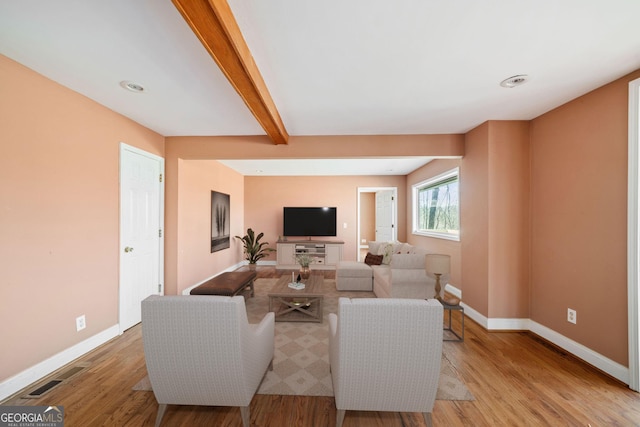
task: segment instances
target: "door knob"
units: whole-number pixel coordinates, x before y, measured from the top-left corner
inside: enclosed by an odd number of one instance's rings
[[[124,253],[128,253],[133,251],[133,248],[131,247],[127,247],[129,246],[125,247],[124,251],[126,252]]]

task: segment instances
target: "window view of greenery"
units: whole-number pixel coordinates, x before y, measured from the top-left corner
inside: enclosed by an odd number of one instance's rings
[[[455,174],[437,182],[416,187],[416,200],[417,210],[416,227],[418,232],[430,232],[452,234],[457,236],[459,233],[459,216],[458,183],[458,175]]]

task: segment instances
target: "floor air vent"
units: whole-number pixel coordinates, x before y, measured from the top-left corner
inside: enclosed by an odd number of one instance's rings
[[[51,380],[46,383],[40,387],[34,390],[27,395],[27,397],[34,398],[42,396],[44,394],[59,384],[62,383],[62,380]]]
[[[27,398],[38,398],[48,392],[61,383],[87,368],[90,365],[87,363],[80,363],[74,366],[70,366],[63,370],[53,375],[45,382],[40,385],[35,389],[22,397]]]

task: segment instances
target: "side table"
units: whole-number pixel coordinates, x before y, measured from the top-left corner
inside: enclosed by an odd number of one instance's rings
[[[452,305],[442,301],[442,304],[445,311],[448,311],[448,323],[443,329],[448,332],[457,338],[443,338],[444,341],[455,341],[460,342],[464,340],[464,319],[465,317],[464,312],[464,308],[459,304]],[[461,314],[461,332],[457,333],[452,327],[452,311],[459,311]],[[448,333],[444,336],[449,335]]]

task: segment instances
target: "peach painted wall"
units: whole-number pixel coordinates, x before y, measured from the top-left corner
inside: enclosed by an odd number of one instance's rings
[[[488,121],[467,134],[466,155],[461,164],[461,244],[463,301],[488,319],[527,319],[529,315],[529,123],[525,121]]]
[[[180,294],[185,289],[215,275],[229,267],[243,261],[242,246],[233,236],[244,235],[244,177],[231,169],[214,160],[181,160],[179,164],[178,227],[178,248],[179,256],[177,288],[175,293]],[[210,253],[211,228],[211,190],[230,195],[230,248]]]
[[[462,296],[464,303],[487,317],[489,308],[489,234],[488,224],[489,218],[488,200],[489,186],[489,124],[486,122],[466,134],[465,157],[461,163],[460,176],[460,193],[461,253],[462,265],[461,270]]]
[[[0,295],[0,340],[3,344],[0,381],[5,380],[88,338],[116,325],[118,321],[119,219],[119,159],[120,141],[162,156],[164,151],[164,137],[0,55],[0,142],[2,149],[0,164],[0,253],[2,276]],[[75,317],[86,314],[87,328],[76,333]]]
[[[529,319],[529,273],[530,169],[529,121],[489,121],[489,145],[488,149],[489,187],[488,200],[489,216],[488,220],[489,236],[488,244],[489,252],[489,303],[488,318]]]
[[[367,244],[362,242],[363,238],[366,241],[371,241],[375,240],[376,232],[376,210],[375,201],[376,193],[372,192],[371,193],[365,192],[360,193],[360,240],[359,245]]]
[[[462,161],[459,159],[449,159],[445,160],[434,160],[408,175],[407,180],[407,191],[406,195],[407,203],[407,213],[406,217],[407,229],[407,241],[413,245],[427,249],[431,253],[438,253],[450,255],[451,259],[451,272],[448,278],[443,278],[443,283],[449,283],[461,290],[463,285],[461,278],[461,268],[462,264],[461,255],[461,242],[423,236],[412,234],[413,209],[412,196],[412,185],[416,184],[460,166]]]
[[[399,239],[404,239],[406,231],[406,223],[405,176],[326,176],[320,177],[307,176],[303,177],[245,177],[245,226],[265,232],[265,238],[275,249],[275,244],[282,233],[282,210],[284,206],[337,206],[338,237],[325,239],[344,241],[343,260],[357,261],[357,211],[358,187],[397,187],[399,196],[398,205],[399,216],[398,233]],[[343,228],[343,223],[347,223],[347,229]],[[269,259],[275,260],[275,253]]]
[[[635,72],[585,95],[533,120],[531,126],[532,143],[531,274],[532,285],[531,302],[531,319],[624,365],[628,366],[627,281],[627,229],[626,224],[627,206],[628,82],[640,76],[640,72]],[[577,324],[571,324],[566,321],[568,307],[577,310]]]

